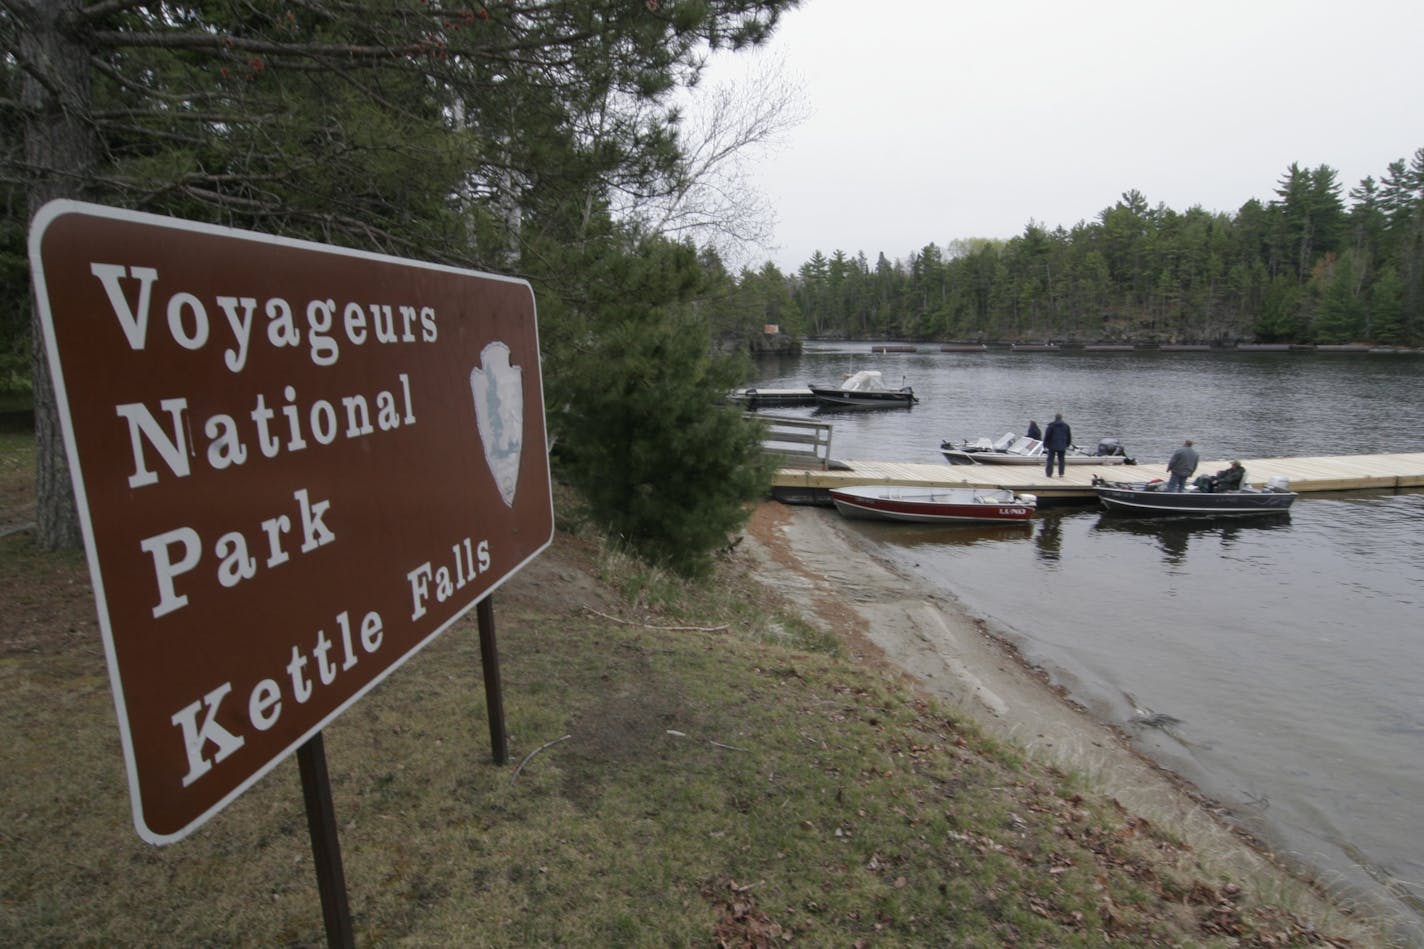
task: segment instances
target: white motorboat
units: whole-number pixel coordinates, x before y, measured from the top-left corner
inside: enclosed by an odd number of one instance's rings
[[[896,389],[887,388],[880,372],[875,370],[861,370],[849,376],[838,386],[809,385],[810,390],[817,402],[825,406],[839,408],[862,408],[907,407],[917,402],[912,387],[906,385]]]
[[[958,443],[943,441],[940,450],[948,462],[953,465],[987,464],[1006,465],[1042,465],[1046,463],[1046,450],[1041,440],[1013,433],[1007,433],[995,440],[982,437],[976,440]],[[1092,452],[1072,445],[1065,454],[1065,463],[1072,465],[1092,464],[1097,465],[1134,464],[1133,460],[1128,457],[1116,438],[1104,438],[1099,441],[1096,451]]]

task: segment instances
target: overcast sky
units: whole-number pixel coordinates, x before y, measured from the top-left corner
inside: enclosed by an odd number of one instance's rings
[[[776,213],[775,245],[753,256],[794,272],[816,250],[902,259],[926,245],[968,237],[1012,238],[1032,219],[1050,228],[1093,220],[1130,188],[1142,192],[1150,204],[1233,213],[1252,196],[1266,201],[1290,162],[1337,169],[1343,197],[1368,174],[1378,179],[1389,164],[1424,145],[1424,4],[1417,0],[1333,2],[1318,0],[1195,0],[1187,4],[1145,0],[988,0],[976,4],[936,0],[808,0],[785,16],[765,54],[783,61],[786,79],[801,85],[809,117],[757,162],[752,181]],[[741,55],[715,60],[709,81],[733,81],[745,66]]]

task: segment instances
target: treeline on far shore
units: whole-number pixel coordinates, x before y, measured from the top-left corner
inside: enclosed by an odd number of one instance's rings
[[[794,337],[919,340],[1053,340],[1117,344],[1191,344],[1222,347],[1238,344],[1424,346],[1424,147],[1407,159],[1391,162],[1378,179],[1367,177],[1345,195],[1334,168],[1288,166],[1269,201],[1249,200],[1233,214],[1193,207],[1183,212],[1156,205],[1134,189],[1089,221],[1051,230],[1031,220],[1020,235],[1007,240],[973,239],[928,245],[903,259],[817,251],[791,275],[768,262],[758,271],[744,269],[737,280],[738,309],[749,323],[767,323]]]

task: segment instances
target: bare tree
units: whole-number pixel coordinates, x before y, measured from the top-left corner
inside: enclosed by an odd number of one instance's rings
[[[751,170],[756,162],[774,154],[783,136],[806,120],[809,114],[802,86],[786,76],[783,59],[757,54],[743,76],[688,90],[689,103],[680,125],[681,160],[665,190],[627,208],[627,213],[650,231],[712,247],[725,262],[749,258],[752,251],[769,249],[775,223],[774,211],[752,181]]]

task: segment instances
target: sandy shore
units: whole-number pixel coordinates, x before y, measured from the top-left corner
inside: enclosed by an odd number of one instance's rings
[[[976,722],[987,733],[1018,745],[1033,757],[1067,772],[1079,774],[1130,812],[1148,820],[1190,844],[1203,871],[1286,898],[1311,919],[1341,922],[1340,900],[1327,897],[1229,823],[1226,816],[1181,779],[1134,751],[1120,732],[1085,713],[1053,689],[1042,675],[1025,665],[1011,648],[994,636],[989,624],[943,593],[897,571],[828,509],[765,502],[758,507],[747,529],[744,545],[765,582],[784,593],[814,624],[840,630],[852,643],[858,659],[899,669],[918,686]],[[1354,935],[1360,945],[1378,944],[1378,934],[1363,931]]]

